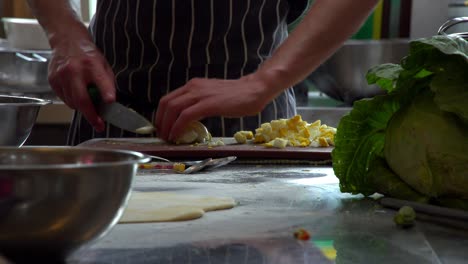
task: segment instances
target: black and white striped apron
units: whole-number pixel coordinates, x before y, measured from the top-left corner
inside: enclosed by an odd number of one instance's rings
[[[255,71],[287,37],[288,33],[287,25],[306,8],[307,0],[177,0],[99,0],[97,6],[96,14],[90,26],[90,30],[96,44],[101,50],[114,71],[116,79],[117,100],[146,116],[150,120],[154,120],[159,100],[162,96],[183,85],[192,78],[199,77],[226,79],[235,79]],[[275,119],[292,117],[296,112],[294,91],[290,88],[278,96],[258,115],[239,118],[212,117],[202,120],[213,136],[231,136],[239,130],[253,130],[263,123]],[[98,134],[77,111],[73,119],[68,138],[68,145],[75,145],[92,138],[115,137],[134,137],[139,136],[107,124],[104,132]]]

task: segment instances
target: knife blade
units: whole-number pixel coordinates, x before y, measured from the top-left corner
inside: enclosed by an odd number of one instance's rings
[[[95,85],[88,85],[88,91],[89,95],[93,103],[96,108],[97,113],[105,120],[115,126],[128,131],[139,134],[152,134],[155,130],[153,124],[144,117],[138,113],[134,110],[123,105],[117,102],[107,104],[103,103],[99,91]]]

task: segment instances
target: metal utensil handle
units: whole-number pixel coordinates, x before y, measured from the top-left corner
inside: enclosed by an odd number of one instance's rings
[[[468,17],[455,17],[457,18],[453,18],[447,21],[439,28],[438,33],[440,35],[447,35],[446,30],[455,25],[462,23],[468,22]],[[467,34],[468,34],[468,33],[464,33]]]
[[[38,55],[40,54],[33,53],[31,57],[23,53],[17,52],[16,51],[15,55],[20,58],[26,61],[31,62],[41,62],[46,63],[47,61],[47,59],[42,56]]]
[[[457,220],[468,221],[468,212],[456,209],[449,208],[443,207],[411,201],[408,201],[394,198],[386,197],[382,197],[379,201],[383,206],[390,207],[395,209],[399,209],[401,207],[405,205],[410,206],[418,213],[420,212],[429,215],[440,217],[446,217]]]

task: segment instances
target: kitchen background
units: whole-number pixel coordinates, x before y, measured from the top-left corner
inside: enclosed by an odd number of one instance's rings
[[[349,40],[345,46],[306,79],[295,87],[297,98],[297,104],[302,108],[326,109],[328,107],[350,107],[353,101],[363,96],[361,88],[358,95],[348,92],[357,88],[350,86],[364,87],[363,77],[370,64],[380,64],[376,59],[396,60],[405,54],[408,40],[435,35],[439,27],[448,19],[453,17],[468,16],[468,1],[462,0],[381,0],[373,13],[354,36]],[[54,103],[42,108],[32,133],[25,145],[65,145],[67,131],[72,112],[54,96],[50,89],[35,92],[21,90],[20,86],[12,88],[8,83],[2,82],[2,77],[7,75],[3,70],[11,66],[12,62],[7,61],[8,56],[1,56],[0,61],[0,93],[19,94],[52,99]],[[0,17],[33,18],[25,0],[0,0]],[[70,0],[74,8],[81,16],[84,21],[89,21],[94,13],[97,0]],[[0,25],[0,52],[8,53],[9,49],[3,25]],[[452,27],[454,31],[468,31],[468,24],[462,24]],[[32,74],[42,74],[45,79],[46,70],[35,70]],[[290,25],[290,31],[294,29],[300,18]],[[19,76],[26,79],[32,76]],[[364,57],[367,62],[362,63]],[[27,66],[32,68],[32,63]]]

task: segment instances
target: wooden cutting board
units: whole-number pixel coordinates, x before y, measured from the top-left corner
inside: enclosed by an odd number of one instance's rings
[[[288,159],[301,160],[320,161],[331,160],[331,155],[332,147],[312,148],[314,147],[287,147],[283,149],[265,147],[260,144],[246,143],[248,144],[239,144],[232,138],[214,138],[215,141],[220,139],[226,144],[223,146],[209,147],[205,144],[193,145],[179,145],[169,144],[157,138],[103,138],[101,139],[93,139],[82,143],[78,146],[112,149],[119,149],[136,151],[169,159],[200,158],[212,158],[230,156],[237,156],[237,158],[262,159]]]

